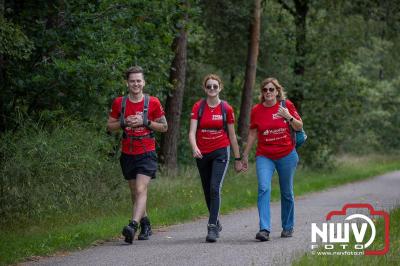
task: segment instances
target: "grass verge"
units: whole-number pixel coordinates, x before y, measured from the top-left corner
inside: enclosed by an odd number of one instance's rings
[[[128,190],[126,186],[121,192],[126,200],[115,202],[110,206],[101,210],[97,208],[85,209],[54,216],[50,216],[42,220],[32,221],[28,224],[21,224],[17,221],[12,225],[0,229],[0,264],[4,265],[18,262],[30,257],[48,255],[60,251],[66,251],[80,249],[95,243],[100,239],[105,240],[118,237],[122,226],[127,223],[131,209]],[[193,167],[185,169],[177,176],[160,176],[151,185],[149,193],[149,215],[154,226],[163,226],[182,222],[207,215],[206,209],[197,170]],[[295,192],[296,196],[363,179],[387,172],[400,169],[400,160],[383,156],[373,157],[355,158],[347,157],[338,161],[338,167],[328,172],[299,169],[295,178]],[[254,166],[246,173],[236,174],[231,170],[225,178],[222,195],[222,213],[227,213],[238,209],[256,206],[257,190],[257,181]],[[279,200],[279,189],[277,178],[273,177],[272,200]]]

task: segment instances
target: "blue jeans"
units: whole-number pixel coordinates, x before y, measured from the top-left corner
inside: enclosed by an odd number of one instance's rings
[[[258,206],[260,226],[260,230],[266,230],[271,231],[270,199],[271,189],[271,180],[276,168],[279,176],[279,180],[281,196],[281,218],[282,228],[285,230],[289,230],[293,228],[294,224],[294,204],[293,179],[299,158],[295,148],[294,150],[288,155],[277,160],[273,160],[262,156],[256,156],[256,167],[258,182]]]

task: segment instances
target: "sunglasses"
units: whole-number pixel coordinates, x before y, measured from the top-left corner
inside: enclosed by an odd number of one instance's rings
[[[267,91],[271,92],[274,92],[275,90],[275,88],[274,87],[266,88],[266,87],[262,89],[262,92],[269,92]]]
[[[206,89],[211,90],[211,89],[216,90],[220,87],[219,86],[215,84],[211,85],[207,85],[206,88]]]

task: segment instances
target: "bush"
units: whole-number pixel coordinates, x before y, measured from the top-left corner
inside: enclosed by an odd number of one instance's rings
[[[45,130],[37,124],[27,122],[15,132],[8,131],[0,136],[0,154],[1,158],[0,169],[0,183],[1,187],[0,202],[0,209],[1,223],[22,223],[32,219],[45,218],[46,215],[63,213],[93,205],[100,208],[120,197],[123,184],[117,158],[108,154],[113,150],[111,138],[92,124],[75,122],[66,122],[62,123],[51,130]]]

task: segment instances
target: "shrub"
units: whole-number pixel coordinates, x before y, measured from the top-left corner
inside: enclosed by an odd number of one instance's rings
[[[27,121],[22,127],[14,132],[8,131],[0,136],[0,184],[1,188],[0,201],[0,209],[1,223],[8,223],[25,222],[29,219],[43,218],[48,214],[63,213],[92,205],[98,208],[119,198],[123,184],[116,156],[110,156],[109,152],[113,150],[111,138],[92,124],[77,122],[64,122],[49,131],[44,129],[39,125]]]

